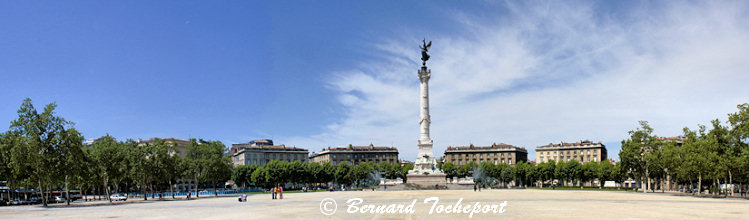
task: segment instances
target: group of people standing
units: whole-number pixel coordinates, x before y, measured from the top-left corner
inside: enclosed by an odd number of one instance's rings
[[[271,191],[272,191],[272,199],[283,199],[283,188],[280,186],[275,186],[277,187],[273,187]]]

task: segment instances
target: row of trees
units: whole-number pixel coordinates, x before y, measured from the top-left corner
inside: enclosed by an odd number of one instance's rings
[[[44,206],[48,205],[49,192],[55,190],[65,190],[69,199],[70,188],[79,189],[85,194],[90,190],[104,191],[108,196],[111,191],[118,192],[142,191],[145,195],[148,189],[152,192],[168,189],[173,192],[176,180],[191,178],[195,182],[197,191],[197,184],[207,182],[222,183],[231,177],[231,160],[226,154],[226,148],[221,142],[190,139],[185,157],[178,156],[173,142],[161,140],[145,143],[139,143],[133,140],[119,142],[109,135],[100,138],[91,146],[83,146],[83,136],[73,127],[73,123],[55,114],[56,103],[52,103],[46,106],[40,114],[32,104],[30,99],[25,99],[18,111],[18,118],[11,123],[10,130],[0,134],[0,180],[6,180],[11,192],[17,189],[38,189]]]
[[[336,183],[342,185],[352,185],[356,187],[367,187],[379,184],[380,178],[387,178],[391,179],[400,178],[405,181],[407,179],[406,175],[409,170],[413,169],[413,165],[408,165],[402,166],[398,164],[393,165],[383,162],[376,164],[372,162],[361,163],[356,165],[350,165],[346,162],[339,163],[335,166],[328,162],[320,163],[313,162],[309,163],[305,163],[298,161],[289,162],[274,160],[264,165],[241,165],[234,168],[231,178],[237,186],[244,187],[252,186],[263,187],[270,187],[279,184],[284,184],[289,183],[297,186],[301,184],[326,185],[329,183]]]
[[[621,183],[625,180],[625,174],[620,167],[616,167],[607,161],[581,163],[575,160],[571,160],[566,162],[550,160],[534,166],[530,163],[520,162],[513,166],[506,164],[495,164],[487,162],[483,162],[479,164],[472,162],[461,166],[457,166],[450,162],[445,163],[441,165],[441,169],[445,172],[447,178],[459,177],[457,178],[473,177],[475,182],[485,185],[507,185],[511,183],[525,187],[531,185],[542,185],[546,182],[548,186],[552,186],[555,180],[565,186],[571,185],[578,186],[582,186],[587,183],[592,186],[593,180],[603,180],[598,182],[599,189],[605,180],[611,180]]]
[[[691,190],[695,183],[700,194],[706,181],[710,183],[711,192],[715,193],[722,183],[731,186],[736,183],[740,183],[739,190],[743,189],[743,184],[749,182],[749,122],[749,104],[738,105],[738,112],[728,114],[728,123],[723,123],[718,119],[713,120],[709,129],[703,125],[698,125],[698,130],[692,130],[687,127],[683,129],[683,141],[672,141],[663,139],[653,134],[654,129],[645,121],[640,121],[640,128],[629,132],[630,137],[622,142],[622,150],[619,155],[623,166],[628,170],[632,178],[642,182],[645,190],[653,190],[652,183],[663,183],[672,188],[671,183],[678,184]],[[729,193],[733,193],[733,187],[723,187]]]
[[[289,162],[275,160],[261,166],[255,165],[241,165],[234,168],[231,178],[239,187],[270,187],[279,184],[291,184],[298,186],[302,184],[325,185],[332,183],[357,187],[368,187],[378,184],[381,178],[393,179],[400,178],[406,181],[408,171],[413,169],[413,165],[394,165],[384,162],[377,164],[371,162],[363,163],[352,166],[346,162],[342,162],[335,166],[327,162],[323,163],[304,163],[299,161]],[[621,183],[625,180],[626,173],[619,168],[614,166],[609,161],[599,162],[590,162],[582,164],[574,160],[566,162],[556,162],[552,160],[535,166],[529,163],[521,162],[513,166],[505,164],[494,164],[486,162],[479,164],[472,162],[459,167],[449,162],[440,165],[446,174],[446,178],[454,178],[473,177],[475,182],[485,185],[507,185],[511,183],[524,186],[547,183],[551,187],[555,179],[565,186],[571,185],[582,186],[586,183],[592,186],[593,180],[614,180]],[[599,181],[598,187],[602,187],[603,182]]]

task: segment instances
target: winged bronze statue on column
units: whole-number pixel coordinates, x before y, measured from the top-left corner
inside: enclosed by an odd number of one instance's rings
[[[432,44],[432,42],[426,43],[425,38],[423,41],[423,46],[419,46],[422,51],[422,56],[421,60],[423,61],[423,66],[426,66],[426,61],[431,57],[427,53]]]

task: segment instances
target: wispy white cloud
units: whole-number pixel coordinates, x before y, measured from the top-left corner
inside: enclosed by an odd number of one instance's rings
[[[473,144],[482,145],[501,142],[525,147],[532,151],[536,146],[552,142],[586,140],[616,142],[625,138],[627,131],[636,128],[638,120],[649,120],[659,135],[679,135],[682,127],[708,123],[710,119],[735,111],[735,104],[749,102],[749,55],[749,14],[745,3],[682,3],[668,5],[646,5],[608,14],[589,4],[557,4],[500,5],[511,13],[491,18],[473,16],[469,13],[451,13],[466,31],[459,33],[443,33],[433,37],[432,58],[428,63],[433,73],[430,88],[433,138],[435,142],[435,153],[439,155],[448,146]],[[283,139],[300,145],[311,146],[311,151],[319,151],[320,147],[353,144],[393,145],[399,148],[403,159],[415,158],[418,133],[418,82],[416,71],[420,64],[416,38],[383,36],[383,43],[373,46],[380,55],[378,59],[362,61],[359,68],[332,74],[328,88],[338,92],[338,100],[344,108],[344,114],[338,122],[328,125],[323,133],[307,137],[288,137]]]

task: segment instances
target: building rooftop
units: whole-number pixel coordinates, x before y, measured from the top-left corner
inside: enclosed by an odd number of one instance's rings
[[[261,145],[239,144],[233,144],[232,146],[233,150],[235,147],[238,151],[247,150],[267,150],[288,151],[307,151],[307,149],[295,147],[296,146],[288,147],[282,144],[282,145],[269,146],[267,145]]]
[[[673,136],[671,137],[658,137],[659,140],[671,141],[675,141],[679,143],[682,142],[688,138],[684,136]]]
[[[350,144],[349,146],[333,147],[329,147],[322,150],[322,151],[318,153],[314,153],[310,156],[312,157],[316,156],[320,154],[324,154],[334,152],[360,152],[377,151],[398,152],[398,149],[394,147],[380,146],[375,146],[371,144],[367,146],[354,146]]]
[[[507,144],[503,143],[498,144],[496,143],[491,144],[493,145],[487,146],[475,146],[472,144],[468,146],[448,146],[448,147],[445,151],[445,153],[449,152],[464,151],[484,151],[488,150],[503,151],[509,150],[513,151],[517,151],[528,152],[525,148]]]
[[[189,142],[189,141],[181,139],[175,138],[151,138],[147,140],[138,139],[138,143],[151,143],[157,140],[157,139],[161,139],[161,140],[174,142],[178,144],[188,144]]]
[[[273,140],[271,139],[261,139],[259,140],[254,140],[247,143],[247,144],[262,145],[269,146],[273,146]]]
[[[586,147],[595,147],[604,146],[600,141],[596,143],[593,142],[589,140],[586,140],[577,142],[573,143],[570,143],[562,142],[558,144],[553,144],[551,143],[547,145],[544,145],[536,147],[536,149],[546,149],[561,148],[565,148]]]
[[[244,151],[294,151],[307,152],[308,150],[303,148],[299,148],[294,146],[290,147],[283,145],[273,145],[273,140],[269,139],[264,139],[260,140],[254,140],[247,143],[233,144],[230,149],[230,152],[235,154],[235,155]]]

